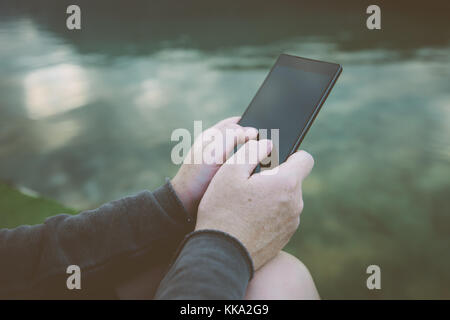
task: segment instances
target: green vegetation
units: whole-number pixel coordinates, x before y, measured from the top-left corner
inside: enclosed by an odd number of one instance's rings
[[[54,201],[39,197],[35,197],[23,194],[23,193],[5,184],[0,183],[0,226],[3,228],[12,228],[23,224],[27,224],[31,225],[41,223],[48,217],[56,214],[63,213],[73,214],[77,211],[65,207]]]

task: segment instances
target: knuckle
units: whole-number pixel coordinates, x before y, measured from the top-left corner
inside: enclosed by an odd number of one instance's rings
[[[283,190],[282,189],[278,196],[278,200],[281,205],[287,205],[291,202],[291,198],[289,194]]]
[[[293,222],[294,230],[294,231],[297,230],[300,225],[300,215],[296,215],[294,219],[294,224]]]
[[[295,175],[289,175],[285,180],[285,185],[287,189],[291,191],[296,189],[298,180]]]
[[[301,197],[300,202],[298,207],[299,209],[299,215],[303,210],[304,206],[304,202],[302,198]]]
[[[209,128],[202,132],[202,133],[199,137],[203,138],[204,139],[205,139],[213,135],[213,134],[217,129],[214,127],[210,127],[212,128]]]
[[[291,217],[289,225],[289,230],[288,232],[292,235],[298,228],[300,224],[300,217],[299,215],[295,215]]]
[[[227,131],[234,134],[237,132],[240,127],[239,125],[230,123],[225,125],[223,125],[225,126],[220,129],[226,132]]]
[[[297,215],[294,222],[294,231],[295,231],[299,228],[300,224],[300,217],[301,216]]]
[[[237,127],[232,129],[233,131],[234,137],[235,135],[238,139],[239,140],[244,140],[247,135],[248,137],[247,131],[245,130],[241,127]]]
[[[234,117],[229,117],[231,118],[227,118],[220,121],[213,125],[212,127],[222,127],[230,123],[234,123]]]
[[[254,140],[250,140],[246,143],[248,147],[247,150],[247,151],[252,150],[256,150],[258,145],[258,141]]]

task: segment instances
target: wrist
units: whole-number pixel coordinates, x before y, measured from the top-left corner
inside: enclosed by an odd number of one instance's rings
[[[187,185],[176,176],[172,179],[171,183],[174,190],[176,194],[182,203],[186,211],[192,216],[195,214],[197,206],[196,201],[193,196],[192,193]]]

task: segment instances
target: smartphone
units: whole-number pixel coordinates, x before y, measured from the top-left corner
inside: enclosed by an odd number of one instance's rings
[[[254,127],[260,131],[260,138],[272,139],[274,146],[271,157],[271,164],[261,165],[265,167],[273,167],[283,162],[293,153],[297,150],[342,71],[341,65],[333,63],[309,59],[285,54],[281,54],[239,121],[240,125]],[[274,133],[278,134],[278,145],[272,137]],[[261,132],[267,132],[266,137],[261,137]]]

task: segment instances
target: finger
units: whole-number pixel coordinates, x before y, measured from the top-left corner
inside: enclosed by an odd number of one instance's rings
[[[237,116],[228,118],[225,119],[220,121],[211,127],[203,131],[200,135],[197,141],[201,141],[201,144],[203,148],[207,146],[208,144],[214,140],[214,136],[216,136],[217,135],[219,130],[221,130],[226,127],[233,126],[237,126],[241,127],[236,123],[240,120],[241,117]]]
[[[292,176],[293,175],[299,177],[301,183],[304,179],[308,176],[312,169],[314,165],[314,160],[312,156],[306,151],[300,150],[291,155],[286,161],[279,166],[280,173]]]
[[[235,117],[230,117],[222,120],[212,126],[218,128],[225,126],[229,124],[237,124],[238,122],[241,118],[240,116],[233,116]]]
[[[226,129],[231,130],[243,129],[239,124],[229,123],[225,125],[223,123],[220,127],[216,126],[216,125],[208,129],[202,133],[202,144],[205,151],[214,149],[216,146],[221,148],[221,156],[223,153],[224,147],[223,147],[225,143]]]
[[[193,155],[198,154],[196,155],[201,155],[207,146],[214,140],[214,136],[217,135],[221,127],[233,125],[241,127],[236,124],[240,119],[242,117],[236,116],[234,117],[227,118],[217,123],[213,126],[201,132],[201,134],[197,137],[196,137],[193,145],[190,150],[186,159],[192,160]]]
[[[250,140],[256,140],[258,136],[258,130],[254,128],[250,127],[242,127],[238,125],[234,125],[235,127],[228,126],[224,130],[224,136],[225,136],[223,157],[222,160],[225,161],[230,157],[236,146],[243,144]]]
[[[209,160],[208,164],[212,164],[211,160],[216,164],[221,164],[225,162],[229,157],[237,145],[242,144],[249,140],[254,140],[258,137],[258,132],[255,128],[247,127],[242,127],[236,124],[229,124],[220,130],[216,129],[216,134],[211,137],[211,142],[205,146],[204,150],[205,150],[204,154]]]
[[[272,141],[265,139],[257,141],[255,140],[250,140],[243,145],[236,153],[227,160],[226,164],[236,165],[234,166],[248,178],[252,173],[258,164],[269,155],[272,149]]]

